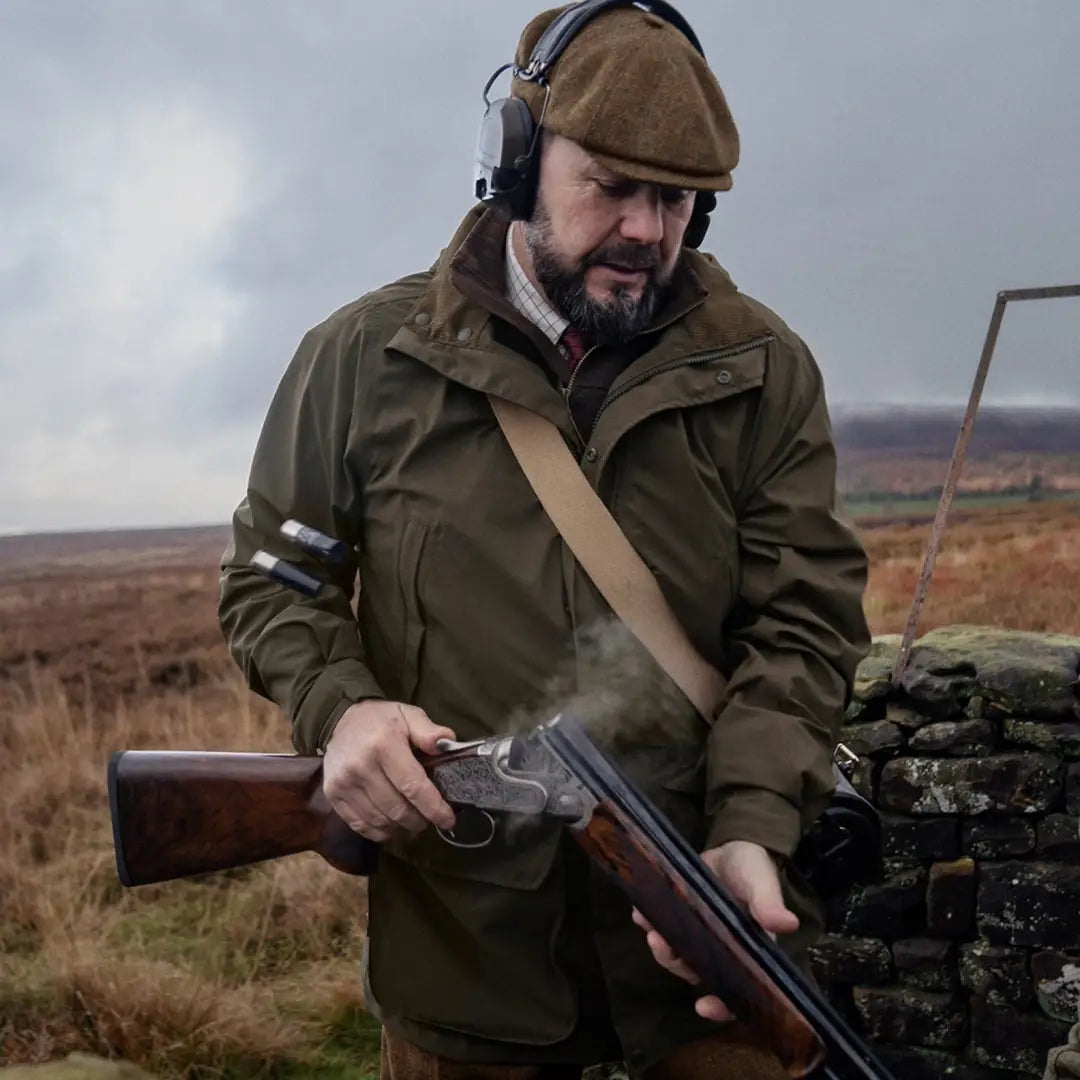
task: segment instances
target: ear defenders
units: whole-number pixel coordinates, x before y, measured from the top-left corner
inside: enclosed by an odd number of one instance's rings
[[[539,136],[551,91],[548,72],[584,24],[604,11],[615,7],[635,6],[659,16],[676,27],[703,57],[704,52],[696,35],[684,17],[663,0],[581,0],[558,15],[542,34],[531,53],[528,65],[522,68],[514,63],[505,64],[492,75],[483,91],[485,111],[481,124],[477,148],[474,193],[478,200],[501,210],[512,219],[529,219],[535,204],[539,170]],[[513,96],[489,100],[488,94],[496,79],[508,69],[519,79],[536,82],[546,89],[539,122],[535,121],[526,102]],[[698,191],[683,242],[688,247],[699,248],[709,226],[709,215],[716,205],[716,194],[710,191]]]

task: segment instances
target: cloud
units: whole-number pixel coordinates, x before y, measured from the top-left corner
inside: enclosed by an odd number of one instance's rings
[[[72,105],[52,117],[47,135],[34,146],[34,185],[24,192],[0,260],[0,294],[9,299],[0,327],[1,421],[5,431],[21,433],[16,452],[0,458],[0,493],[22,506],[29,524],[87,521],[102,524],[130,514],[135,491],[140,517],[153,496],[147,462],[160,464],[159,485],[205,491],[205,477],[183,477],[184,438],[171,422],[170,404],[190,374],[221,358],[222,347],[246,312],[245,294],[219,272],[220,252],[244,209],[252,165],[240,137],[219,124],[206,102],[178,97],[169,100],[123,102],[101,112]],[[180,498],[171,517],[192,513],[191,501]]]
[[[481,87],[540,5],[527,0],[294,5],[196,0],[180,5],[108,0],[91,5],[9,0],[0,45],[0,523],[25,528],[153,524],[223,520],[241,495],[259,423],[284,366],[305,330],[363,292],[432,263],[468,205]],[[744,143],[734,189],[721,199],[707,243],[743,287],[777,310],[811,344],[833,401],[965,401],[997,289],[1079,280],[1080,207],[1073,192],[1080,161],[1073,102],[1080,93],[1080,7],[1070,0],[1021,5],[852,3],[828,0],[812,5],[684,0],[681,8],[696,29],[731,102]],[[1009,305],[986,400],[1080,401],[1080,300]]]

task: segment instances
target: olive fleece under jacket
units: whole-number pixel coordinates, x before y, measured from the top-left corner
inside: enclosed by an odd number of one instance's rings
[[[392,283],[343,308],[305,336],[271,403],[223,564],[219,613],[227,642],[253,690],[276,701],[291,719],[297,751],[320,752],[349,704],[372,696],[413,703],[466,740],[551,717],[568,693],[580,704],[615,694],[618,705],[604,730],[622,765],[699,850],[737,838],[761,843],[775,855],[802,928],[781,944],[797,958],[820,929],[818,906],[785,861],[832,794],[831,757],[856,668],[870,641],[862,608],[867,561],[836,496],[834,448],[820,373],[805,344],[773,312],[741,293],[711,255],[686,249],[669,297],[650,328],[617,356],[600,352],[582,361],[581,386],[596,394],[589,364],[610,368],[590,432],[576,430],[558,351],[505,300],[503,250],[507,221],[491,210],[472,209],[433,268]],[[558,824],[500,822],[493,844],[478,851],[453,848],[430,829],[415,839],[387,843],[370,884],[366,974],[372,1005],[386,1024],[431,1051],[465,1059],[589,1061],[618,1050],[635,1071],[711,1027],[693,1014],[694,989],[655,964],[624,900],[589,867]],[[695,645],[730,681],[725,701],[707,726],[633,639],[609,649],[611,611],[569,552],[535,497],[495,421],[487,394],[512,400],[557,424],[591,483],[653,573]],[[346,541],[354,559],[334,569],[318,598],[308,600],[247,568],[259,547],[328,576],[277,537],[279,524],[291,516]]]

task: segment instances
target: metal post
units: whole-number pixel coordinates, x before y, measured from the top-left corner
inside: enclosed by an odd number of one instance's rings
[[[1073,297],[1080,297],[1080,284],[1004,291],[998,293],[971,392],[937,510],[929,542],[898,655],[892,671],[891,680],[893,687],[899,687],[915,637],[920,613],[924,602],[941,542],[949,510],[955,494],[986,378],[1008,301]]]

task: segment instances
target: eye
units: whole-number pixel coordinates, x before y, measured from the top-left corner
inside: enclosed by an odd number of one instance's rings
[[[616,199],[626,198],[632,195],[636,187],[636,182],[629,180],[603,180],[599,179],[594,182],[602,194],[609,198]]]
[[[689,197],[693,194],[691,189],[668,187],[663,187],[661,190],[661,197],[663,202],[670,207],[675,207],[680,205]]]

